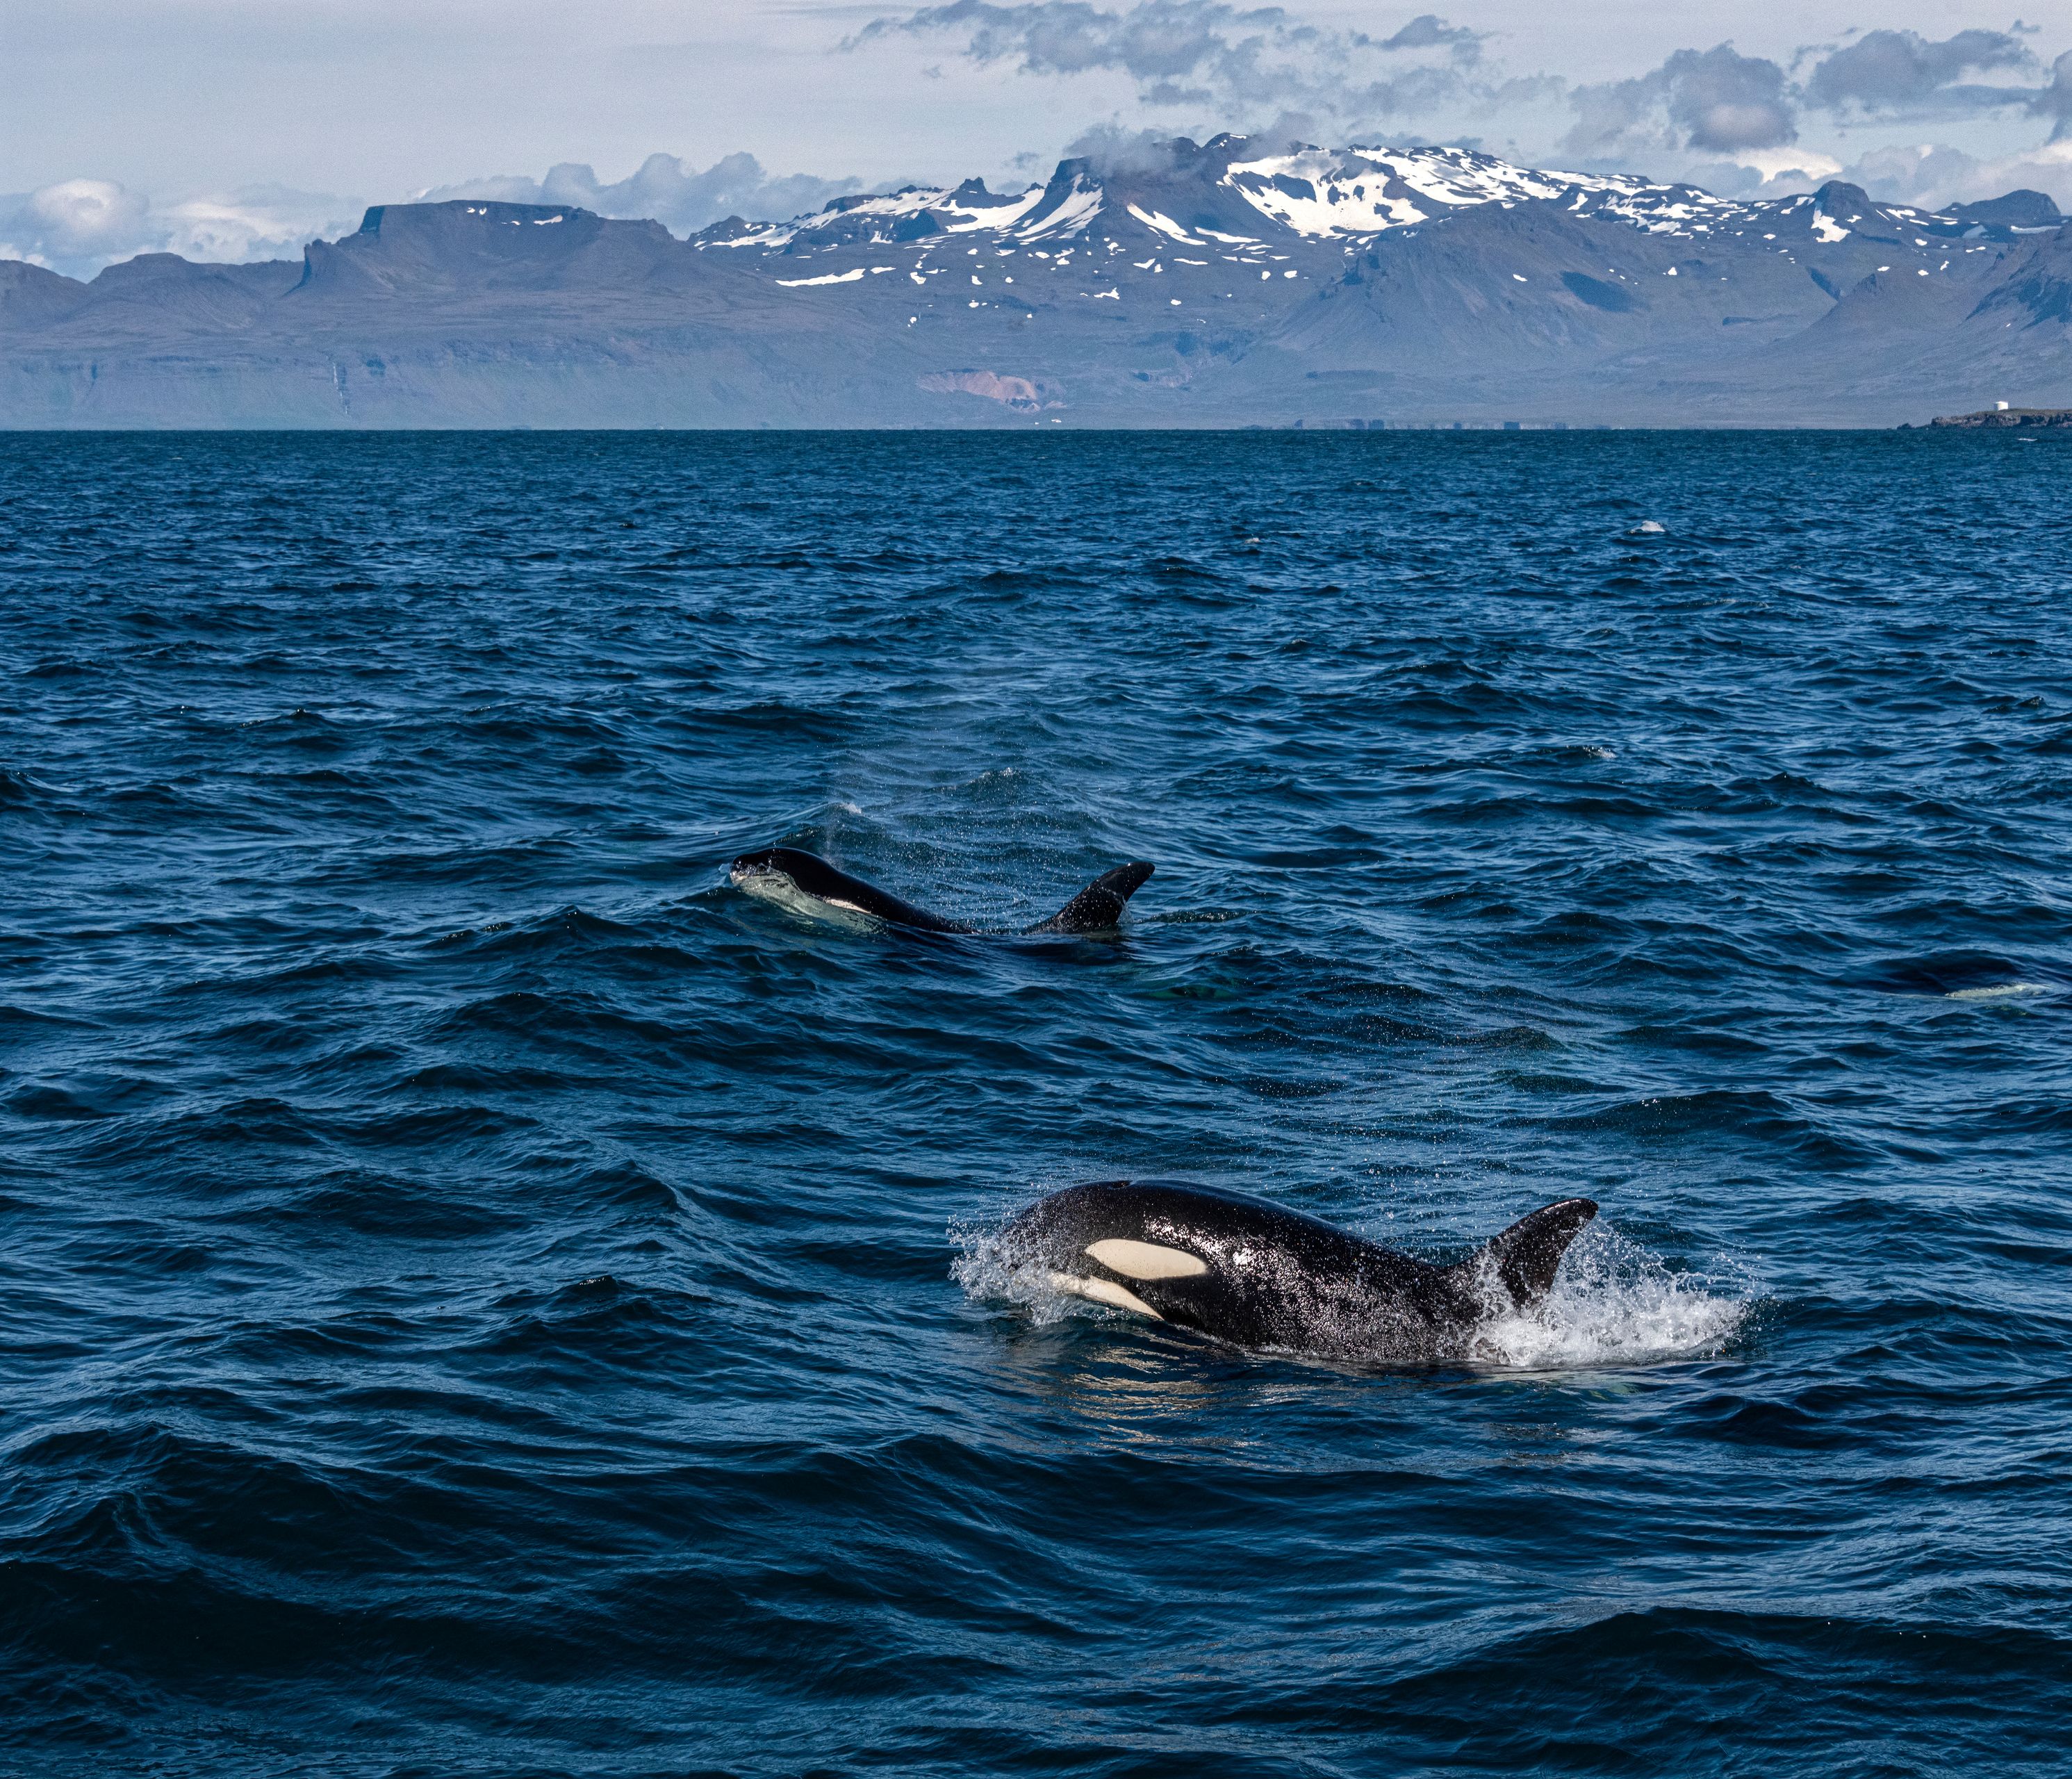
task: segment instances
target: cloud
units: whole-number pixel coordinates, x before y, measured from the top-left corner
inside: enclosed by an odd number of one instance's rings
[[[113,182],[76,178],[45,187],[22,200],[14,226],[27,229],[49,250],[71,257],[89,256],[103,250],[117,250],[139,238],[150,209],[147,200]]]
[[[249,187],[229,196],[206,196],[161,205],[116,182],[84,178],[60,182],[25,194],[0,195],[0,257],[25,259],[75,277],[90,277],[106,265],[145,253],[171,252],[194,261],[234,263],[274,258],[298,259],[309,240],[348,233],[358,227],[364,206],[352,200],[276,187]],[[755,219],[783,219],[820,208],[831,198],[858,190],[860,181],[800,175],[771,177],[750,154],[731,154],[701,171],[657,153],[625,179],[606,185],[588,166],[564,163],[537,179],[520,175],[487,178],[422,192],[425,200],[469,197],[581,206],[610,216],[657,219],[679,233],[688,233],[733,213]]]
[[[555,165],[539,180],[524,175],[496,175],[433,188],[420,195],[426,202],[462,198],[578,206],[609,216],[655,219],[678,233],[688,233],[734,214],[754,220],[783,220],[821,208],[829,200],[862,188],[856,179],[829,179],[801,175],[771,177],[752,154],[732,154],[701,171],[692,170],[674,155],[652,154],[634,174],[610,184],[601,183],[590,166],[570,163]]]
[[[1941,40],[1886,27],[1802,51],[1788,68],[1725,43],[1679,49],[1639,76],[1578,85],[1551,72],[1513,79],[1494,63],[1490,37],[1431,12],[1388,11],[1371,31],[1307,21],[1291,10],[1237,0],[945,0],[872,19],[845,47],[898,42],[966,67],[1007,68],[1045,80],[1086,80],[1102,97],[1096,115],[1130,90],[1116,123],[1085,134],[1067,150],[1111,169],[1159,164],[1176,128],[1198,135],[1229,127],[1271,140],[1369,141],[1414,126],[1438,139],[1490,147],[1511,158],[1690,178],[1725,191],[1774,196],[1840,175],[1904,201],[1941,204],[2029,185],[2072,204],[2072,56],[2029,27],[1959,30]],[[162,203],[109,180],[80,177],[0,198],[0,252],[83,276],[138,252],[166,251],[216,261],[296,257],[306,241],[356,227],[360,205],[335,197],[265,187]],[[772,220],[805,212],[862,187],[858,179],[772,175],[750,154],[734,154],[701,169],[661,153],[611,183],[582,163],[447,184],[420,194],[424,198],[486,197],[586,208],[609,216],[656,218],[680,235],[731,214]],[[2049,146],[1987,155],[1933,142],[1889,146],[1897,127],[1914,118],[1980,119],[1996,114],[2049,138]],[[1163,114],[1166,128],[1137,132],[1132,126]],[[973,168],[932,169],[952,179]],[[1560,155],[1548,150],[1567,125]]]
[[[1979,157],[1943,142],[1879,146],[1846,164],[1833,157],[1799,147],[1747,152],[1685,169],[1692,182],[1722,196],[1770,200],[1813,191],[1832,179],[1858,185],[1879,200],[1938,209],[1950,204],[1996,198],[2019,189],[2041,191],[2072,213],[2072,138],[2004,156]]]
[[[2054,143],[2072,138],[2072,51],[2059,56],[2052,66],[2052,80],[2033,96],[2028,107],[2033,113],[2054,120],[2050,141]]]
[[[1079,0],[1033,0],[1029,3],[1000,6],[985,0],[955,0],[906,15],[874,19],[851,42],[857,44],[892,35],[952,35],[963,37],[964,56],[982,64],[1013,60],[1022,72],[1054,76],[1117,69],[1147,84],[1227,76],[1268,46],[1314,45],[1324,34],[1294,21],[1277,8],[1245,10],[1211,0],[1145,0],[1120,13],[1104,12]]]
[[[1432,14],[1424,14],[1412,19],[1389,38],[1381,40],[1378,46],[1382,51],[1400,51],[1447,47],[1458,61],[1470,62],[1478,60],[1486,35],[1464,27],[1453,27]]]
[[[1716,162],[1699,161],[1684,168],[1681,177],[1721,196],[1773,199],[1814,191],[1830,179],[1846,176],[1843,163],[1833,156],[1796,146],[1774,149],[1741,150]]]
[[[2030,27],[1960,30],[1940,40],[1898,28],[1872,29],[1848,44],[1802,51],[1790,68],[1768,57],[1741,54],[1731,42],[1679,49],[1637,78],[1575,84],[1553,73],[1507,79],[1483,67],[1486,35],[1421,13],[1386,35],[1311,24],[1280,6],[1252,7],[1215,0],[947,0],[943,3],[872,20],[846,47],[894,39],[948,39],[964,62],[1052,79],[1117,74],[1133,82],[1139,104],[1155,108],[1194,107],[1203,126],[1261,131],[1259,120],[1274,113],[1301,119],[1322,133],[1427,121],[1452,139],[1482,117],[1502,117],[1510,134],[1522,112],[1565,104],[1572,116],[1561,151],[1596,164],[1696,176],[1700,168],[1764,191],[1841,167],[1834,155],[1795,146],[1809,112],[1846,124],[2023,111],[2050,120],[2054,141],[2072,136],[2072,54],[2060,58],[2040,87]],[[1531,157],[1533,145],[1511,142],[1505,151]]]
[[[1783,72],[1774,61],[1741,56],[1724,43],[1708,51],[1682,50],[1669,57],[1661,69],[1670,118],[1685,134],[1686,146],[1699,150],[1719,151],[1774,147],[1795,139],[1795,112],[1786,95]]]
[[[1174,140],[1170,135],[1150,130],[1130,131],[1112,121],[1092,126],[1065,146],[1064,156],[1088,161],[1096,175],[1104,177],[1136,173],[1159,173],[1170,170],[1175,163]]]
[[[232,262],[299,257],[304,243],[320,235],[340,233],[358,225],[359,207],[338,198],[274,187],[254,187],[227,196],[204,196],[162,206],[115,182],[81,177],[56,183],[28,193],[0,196],[0,257],[25,259],[76,277],[89,277],[109,263],[151,252],[171,252],[198,261]]]
[[[1724,42],[1708,50],[1679,49],[1648,74],[1629,80],[1578,87],[1569,96],[1577,121],[1563,144],[1572,152],[1601,156],[1667,146],[1715,154],[1777,147],[1796,139],[1796,110],[1783,69],[1769,59],[1743,56]]]
[[[1852,111],[1886,115],[1990,110],[2026,102],[2034,89],[1959,84],[1961,76],[1969,72],[2033,68],[2035,56],[2014,34],[1977,29],[1961,31],[1940,43],[1927,40],[1912,31],[1879,29],[1832,53],[1815,67],[1803,85],[1806,102],[1840,113]]]
[[[1638,156],[1685,154],[1726,158],[1723,163],[1687,168],[1692,178],[1716,178],[1735,167],[1758,174],[1753,186],[1772,191],[1785,170],[1840,166],[1825,155],[1781,153],[1797,140],[1803,110],[1823,109],[1846,121],[1965,116],[2019,109],[2052,120],[2054,143],[2072,136],[2072,51],[2058,57],[2047,84],[1967,83],[1967,75],[2035,69],[2037,60],[2015,31],[1966,30],[1934,42],[1910,31],[1880,29],[1821,57],[1799,84],[1774,60],[1741,56],[1726,43],[1706,51],[1679,50],[1651,72],[1634,79],[1575,87],[1568,96],[1576,120],[1561,146],[1569,153],[1601,161],[1630,163]],[[1975,160],[1957,150],[1894,150],[1897,154],[1942,154],[1938,166],[2016,168],[2033,164],[2029,159]],[[2052,171],[2048,158],[2033,163]]]
[[[1244,9],[1219,0],[1141,0],[1112,12],[1079,0],[1030,0],[1006,6],[985,0],[951,0],[949,3],[874,20],[848,43],[850,48],[896,37],[934,36],[958,39],[962,57],[982,67],[1005,64],[1023,73],[1051,77],[1118,72],[1135,83],[1140,102],[1161,107],[1192,105],[1211,113],[1219,125],[1248,121],[1266,109],[1292,109],[1354,121],[1403,114],[1479,96],[1462,72],[1478,61],[1484,35],[1429,14],[1416,16],[1386,39],[1308,24],[1278,7]],[[1436,62],[1413,60],[1430,51],[1443,52]]]
[[[2063,139],[2008,157],[1981,159],[1947,145],[1929,144],[1875,148],[1844,171],[1843,175],[1880,199],[1934,208],[1997,197],[2015,189],[2041,190],[2052,197],[2062,210],[2072,212],[2072,139]]]

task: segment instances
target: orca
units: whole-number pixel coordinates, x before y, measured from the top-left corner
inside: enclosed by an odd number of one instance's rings
[[[775,847],[737,857],[729,870],[734,886],[808,917],[846,916],[858,924],[891,925],[932,933],[975,935],[983,929],[939,916],[842,871],[819,856],[793,848]],[[1155,871],[1152,863],[1137,862],[1117,867],[1094,880],[1047,920],[1022,930],[1024,936],[1092,934],[1115,929],[1130,897]]]
[[[1011,1266],[1038,1270],[1054,1289],[1186,1328],[1235,1346],[1371,1361],[1427,1363],[1467,1358],[1478,1325],[1537,1306],[1552,1287],[1565,1250],[1598,1209],[1589,1199],[1568,1199],[1528,1213],[1457,1265],[1441,1266],[1416,1258],[1262,1200],[1180,1180],[1107,1180],[1072,1186],[1040,1200],[1003,1231],[1001,1253]]]

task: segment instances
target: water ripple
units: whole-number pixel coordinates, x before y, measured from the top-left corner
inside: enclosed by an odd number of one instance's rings
[[[0,1746],[39,1772],[1240,1773],[2058,1771],[2072,1696],[2072,1311],[2067,1310],[2072,619],[2057,459],[1983,436],[118,437],[0,443],[0,821],[10,863],[0,937],[0,1197],[11,1278],[0,1303]],[[1494,1324],[1462,1362],[1411,1373],[1240,1352],[1051,1292],[997,1245],[1017,1209],[1072,1180],[1153,1172],[1244,1188],[1436,1258],[1570,1192],[1603,1205],[1543,1312]],[[1038,944],[814,927],[728,887],[734,853],[782,841],[991,931],[1026,926],[1120,859],[1158,863],[1117,942]]]

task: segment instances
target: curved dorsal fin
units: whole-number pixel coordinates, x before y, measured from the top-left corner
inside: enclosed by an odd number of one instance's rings
[[[1130,896],[1153,875],[1156,867],[1149,863],[1133,862],[1110,870],[1074,896],[1054,916],[1024,930],[1027,934],[1096,933],[1115,928]]]
[[[1524,1310],[1539,1303],[1551,1287],[1564,1255],[1577,1233],[1597,1214],[1598,1205],[1587,1199],[1573,1197],[1535,1210],[1498,1233],[1453,1270],[1470,1279],[1490,1271],[1502,1281],[1515,1306]]]

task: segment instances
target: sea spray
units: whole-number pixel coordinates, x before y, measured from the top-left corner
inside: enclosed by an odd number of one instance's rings
[[[1679,1270],[1601,1219],[1579,1235],[1565,1255],[1553,1287],[1535,1309],[1496,1315],[1478,1327],[1468,1351],[1472,1361],[1493,1368],[1547,1370],[1632,1365],[1716,1356],[1745,1328],[1757,1299],[1753,1282],[1729,1262],[1707,1271]]]

